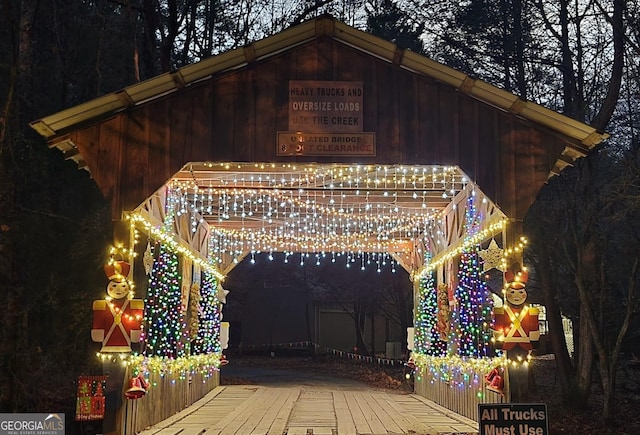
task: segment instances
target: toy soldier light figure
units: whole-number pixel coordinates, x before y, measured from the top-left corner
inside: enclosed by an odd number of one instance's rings
[[[526,361],[531,351],[537,347],[540,336],[539,325],[539,310],[525,304],[527,298],[526,285],[528,278],[528,272],[515,262],[504,274],[505,282],[505,306],[494,308],[494,336],[497,349],[504,350],[508,359],[517,363],[509,368],[510,373],[509,378],[512,395],[521,401],[527,389],[527,367],[518,363]]]
[[[110,281],[107,287],[107,298],[93,301],[93,325],[91,333],[93,341],[102,342],[101,352],[131,352],[131,343],[139,343],[141,336],[141,326],[144,304],[143,299],[131,299],[130,287],[127,277],[130,270],[129,263],[122,261],[115,261],[104,266],[105,273]]]
[[[538,317],[539,309],[525,305],[527,294],[525,287],[528,279],[528,273],[517,264],[513,264],[504,274],[505,280],[505,303],[503,307],[494,308],[495,322],[494,326],[496,343],[496,347],[505,351],[508,358],[513,360],[526,358],[531,350],[537,347],[540,336]]]

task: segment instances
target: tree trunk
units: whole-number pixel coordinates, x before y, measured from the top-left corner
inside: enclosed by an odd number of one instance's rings
[[[582,408],[587,405],[592,380],[593,360],[593,356],[594,348],[590,329],[587,324],[586,317],[583,312],[587,308],[581,303],[581,312],[578,332],[580,345],[576,356],[577,360],[576,375],[576,386],[574,392],[568,397],[569,403],[578,408]]]
[[[366,320],[366,314],[362,307],[355,303],[354,310],[354,316],[356,335],[356,341],[357,353],[363,355],[369,355],[368,347],[364,339],[364,335]]]
[[[538,246],[538,256],[535,265],[535,270],[540,281],[543,293],[543,299],[546,310],[546,315],[549,327],[548,336],[552,350],[555,356],[557,374],[559,379],[563,396],[568,397],[575,383],[575,372],[567,347],[562,321],[562,317],[556,297],[557,290],[551,269],[549,259],[548,245],[543,241]]]
[[[525,56],[524,54],[525,46],[522,25],[522,4],[521,0],[514,0],[513,3],[514,28],[513,35],[515,46],[516,78],[516,85],[520,98],[527,100],[528,96],[525,69]]]
[[[635,303],[635,295],[637,276],[640,266],[640,257],[636,257],[630,272],[625,313],[615,344],[610,352],[599,352],[600,364],[600,373],[602,380],[603,396],[603,403],[602,416],[604,421],[607,422],[614,420],[615,408],[615,391],[618,360],[623,340],[629,328],[634,311]]]
[[[371,326],[370,355],[375,357],[376,353],[376,341],[375,320],[375,313],[371,313]]]
[[[160,61],[161,73],[170,72],[173,66],[172,61],[172,54],[174,51],[174,45],[176,37],[178,33],[178,8],[176,0],[168,0],[167,4],[168,16],[166,17],[166,33],[161,27],[159,30],[163,36],[160,42]]]
[[[577,112],[576,103],[576,89],[574,69],[571,49],[569,45],[570,38],[569,31],[569,23],[568,0],[560,0],[560,10],[559,15],[561,32],[560,35],[561,50],[562,56],[561,69],[563,82],[564,114],[570,117],[575,117]]]
[[[502,17],[502,47],[503,53],[501,61],[504,72],[503,86],[508,91],[512,91],[511,76],[511,58],[513,51],[513,40],[516,36],[511,32],[509,16],[510,17],[508,9],[508,2],[504,0],[500,0],[500,10]]]
[[[615,396],[614,391],[614,385],[611,378],[610,373],[609,361],[606,355],[599,355],[599,372],[601,380],[601,384],[603,389],[603,400],[602,417],[605,422],[609,421],[613,411],[612,408]]]
[[[145,38],[142,45],[143,47],[142,53],[143,63],[145,69],[143,79],[150,76],[155,76],[158,72],[156,67],[157,47],[159,44],[156,34],[162,34],[162,30],[158,18],[158,13],[155,7],[155,2],[152,0],[144,0],[143,3]]]
[[[612,67],[611,78],[608,85],[607,94],[602,104],[598,113],[592,121],[592,125],[599,130],[604,130],[612,116],[617,105],[624,71],[624,31],[623,12],[625,5],[625,0],[615,0],[612,20],[612,25],[614,48],[614,59]]]

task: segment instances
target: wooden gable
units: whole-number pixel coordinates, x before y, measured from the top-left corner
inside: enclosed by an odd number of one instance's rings
[[[110,201],[114,221],[141,204],[188,162],[294,162],[437,165],[458,165],[509,218],[521,219],[548,178],[586,153],[607,136],[589,127],[456,71],[327,17],[321,17],[244,48],[231,51],[34,122],[31,126],[42,134],[52,147],[57,147],[89,171],[106,198]],[[277,155],[276,133],[288,130],[289,83],[294,80],[361,82],[363,90],[363,131],[375,133],[375,156],[334,156]]]

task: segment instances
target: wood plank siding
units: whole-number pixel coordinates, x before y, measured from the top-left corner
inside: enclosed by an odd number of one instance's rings
[[[455,88],[358,50],[331,38],[325,37],[316,39],[244,67],[223,73],[145,104],[124,111],[105,121],[70,133],[68,137],[77,145],[101,191],[112,202],[113,220],[120,220],[122,211],[133,210],[189,161],[295,162],[459,165],[510,218],[522,219],[569,140],[529,121],[480,101]],[[376,157],[276,156],[276,132],[288,130],[289,80],[363,81],[364,94],[364,131],[376,133]]]

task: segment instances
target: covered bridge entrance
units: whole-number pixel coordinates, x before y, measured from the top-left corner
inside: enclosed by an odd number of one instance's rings
[[[393,260],[411,273],[416,294],[416,321],[431,317],[420,304],[426,291],[453,277],[462,255],[495,240],[501,249],[517,248],[521,220],[543,184],[606,137],[594,129],[414,53],[323,16],[247,46],[218,55],[33,122],[32,127],[94,179],[111,206],[115,247],[132,268],[124,278],[136,282],[135,297],[144,299],[144,337],[139,343],[130,336],[134,357],[125,349],[123,358],[128,359],[126,379],[139,375],[153,385],[142,400],[123,400],[115,425],[137,430],[161,420],[200,398],[219,383],[216,373],[221,358],[220,311],[223,277],[244,257],[256,252],[342,253]],[[469,387],[469,403],[456,412],[473,413],[478,400],[493,400]],[[427,336],[416,331],[415,350],[418,356],[426,347]],[[437,364],[425,358],[419,360],[424,380]],[[419,394],[429,394],[425,380],[416,387]],[[116,354],[105,348],[105,365]],[[112,388],[128,389],[119,383]]]

